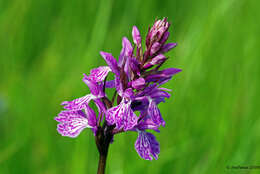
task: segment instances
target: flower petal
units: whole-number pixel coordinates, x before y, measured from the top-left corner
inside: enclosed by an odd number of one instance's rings
[[[99,99],[94,99],[94,101],[98,109],[98,120],[101,120],[102,122],[104,114],[106,112],[106,108],[103,102]]]
[[[126,108],[121,102],[120,104],[107,110],[106,117],[107,122],[111,125],[116,124],[117,129],[120,129],[122,127],[123,123],[123,120],[122,122],[125,113]]]
[[[131,82],[133,83],[131,84],[133,88],[138,90],[144,88],[145,86],[145,79],[141,77],[137,79]]]
[[[93,127],[88,124],[88,119],[87,119],[85,114],[81,111],[63,111],[59,113],[58,117],[55,118],[56,121],[60,122],[57,126],[57,130],[62,136],[66,136],[71,137],[73,138],[78,136],[83,129],[87,128],[91,128]]]
[[[126,131],[132,129],[137,123],[138,117],[135,115],[130,106],[131,102],[126,102],[125,99],[123,99],[120,104],[107,110],[106,117],[107,122],[111,125],[115,124],[117,129],[121,129],[122,128]]]
[[[146,69],[151,67],[151,66],[163,63],[166,59],[166,57],[162,54],[160,54],[155,57],[149,62],[145,64],[143,68],[145,68]]]
[[[84,109],[86,106],[90,101],[91,100],[95,98],[96,97],[91,94],[89,94],[80,98],[75,99],[71,101],[65,101],[61,104],[64,105],[65,105],[64,108],[72,111],[75,111]]]
[[[154,101],[153,102],[151,98],[150,100],[150,103],[148,107],[148,114],[151,118],[153,122],[159,126],[161,126],[159,125],[165,126],[165,122],[162,117],[159,109]]]
[[[160,149],[159,144],[156,140],[155,136],[153,134],[143,131],[138,131],[138,137],[135,143],[135,148],[140,157],[146,160],[152,160],[153,158],[157,160],[158,158],[158,154],[160,153]]]
[[[138,119],[138,118],[133,111],[130,106],[130,101],[129,103],[126,110],[124,119],[123,120],[124,124],[123,127],[124,131],[130,130],[131,129],[135,126],[136,126]]]
[[[104,59],[110,68],[111,68],[112,72],[116,74],[116,75],[120,75],[120,71],[116,60],[112,55],[112,54],[101,51],[100,53],[101,55]]]
[[[167,40],[170,34],[167,30],[163,35],[160,41],[161,44],[164,44]]]
[[[146,97],[139,97],[134,99],[131,103],[131,109],[134,111],[138,111],[136,110],[140,111],[147,110],[147,109],[149,105],[149,100],[147,98],[149,97],[144,96]]]
[[[145,116],[141,121],[140,120],[137,126],[137,129],[144,131],[144,130],[149,129],[156,130],[154,131],[160,132],[158,128],[159,128],[159,126],[153,122],[151,118],[149,116]]]
[[[96,115],[93,109],[91,108],[87,105],[86,106],[85,111],[89,126],[93,127],[97,127],[97,122]]]
[[[167,44],[166,44],[162,46],[160,51],[158,51],[162,54],[165,53],[169,51],[173,48],[177,46],[177,43],[169,43]]]
[[[133,26],[132,33],[133,40],[134,42],[137,46],[138,47],[142,46],[141,45],[141,36],[139,31],[137,27],[135,26]]]
[[[90,75],[87,77],[91,80],[95,82],[100,82],[104,80],[107,75],[111,70],[108,66],[101,66],[97,68],[91,70]]]
[[[86,106],[85,111],[88,122],[88,125],[92,127],[92,130],[95,136],[96,136],[97,128],[98,130],[97,124],[97,120],[96,115],[93,109],[91,108],[87,105]],[[98,106],[96,103],[97,100],[100,100],[98,99],[94,100],[96,105]],[[100,110],[99,113],[101,114]],[[99,116],[100,118],[100,115]]]
[[[164,82],[164,84],[166,80],[167,81],[171,79],[173,75],[178,73],[181,72],[181,69],[173,68],[169,68],[161,71],[159,71],[155,74],[153,74],[149,75],[145,78],[146,82],[157,82],[161,84]]]
[[[115,85],[118,95],[122,96],[123,94],[123,85],[120,80],[120,76],[115,76]]]
[[[158,87],[156,90],[152,90],[154,91],[150,93],[150,96],[151,98],[156,100],[157,99],[163,99],[160,101],[164,101],[165,98],[170,98],[171,95],[167,92],[163,90],[160,90]],[[156,104],[158,104],[157,101]]]
[[[106,108],[104,104],[101,99],[94,99],[94,101],[98,109],[98,112],[105,112],[106,110]]]
[[[133,49],[132,45],[129,40],[125,37],[123,37],[122,42],[122,49],[120,53],[118,64],[119,67],[122,67],[128,57],[132,57]]]
[[[161,44],[159,42],[155,42],[151,47],[150,54],[151,56],[157,52],[161,47]]]
[[[139,64],[140,64],[138,60],[137,59],[132,57],[132,58],[129,59],[129,65],[133,73],[138,75],[139,77],[140,75],[140,69]]]
[[[123,94],[123,97],[128,98],[126,99],[131,99],[133,97],[134,93],[134,92],[132,88],[129,88],[125,89],[125,90]]]
[[[85,83],[89,88],[91,92],[94,96],[99,97],[99,98],[104,96],[105,95],[103,91],[103,87],[102,84],[98,84],[97,82],[93,81],[85,74],[84,75],[83,81],[85,82]]]
[[[151,84],[149,85],[141,91],[136,94],[136,97],[146,96],[148,94],[153,90],[159,86],[156,84]]]

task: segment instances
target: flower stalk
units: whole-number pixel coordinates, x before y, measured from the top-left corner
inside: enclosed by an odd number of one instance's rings
[[[108,126],[105,122],[103,127],[99,127],[97,132],[96,135],[95,139],[97,148],[99,152],[99,160],[97,174],[103,174],[105,173],[106,163],[108,152],[109,147],[111,140],[112,142],[113,136],[113,132],[112,134],[113,126]]]

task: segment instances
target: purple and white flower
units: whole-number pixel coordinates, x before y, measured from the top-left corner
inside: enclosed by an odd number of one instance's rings
[[[100,54],[106,62],[107,66],[102,66],[92,69],[89,75],[84,74],[83,81],[89,88],[90,93],[82,97],[77,98],[71,101],[64,101],[62,104],[65,110],[61,111],[55,119],[59,123],[56,130],[63,136],[75,138],[86,128],[90,128],[94,133],[99,151],[103,142],[98,141],[109,141],[110,144],[113,138],[116,133],[130,131],[137,132],[138,136],[135,144],[135,148],[140,157],[146,160],[158,159],[160,151],[160,147],[154,135],[146,130],[158,132],[160,127],[166,124],[158,106],[160,102],[165,102],[165,99],[170,98],[169,90],[160,86],[169,81],[173,76],[181,71],[181,69],[175,68],[171,68],[161,69],[162,65],[169,59],[163,54],[169,51],[177,45],[177,43],[166,43],[170,35],[169,29],[170,25],[166,17],[161,20],[157,20],[149,30],[145,40],[145,47],[142,47],[142,38],[137,27],[135,25],[132,30],[133,44],[124,36],[122,40],[122,49],[118,57],[118,61],[109,53],[101,51]],[[106,88],[114,89],[115,92],[111,100],[106,93]],[[89,106],[90,101],[96,105],[98,114]],[[109,73],[115,77],[111,80],[106,80]]]
[[[57,125],[57,130],[62,136],[66,136],[74,138],[78,136],[84,128],[95,128],[96,126],[96,119],[94,111],[90,108],[87,108],[87,113],[85,113],[82,111],[71,111],[65,110],[67,111],[61,111],[55,119],[55,120],[59,122],[58,127]]]
[[[142,158],[146,160],[152,160],[153,158],[157,160],[158,159],[158,155],[160,152],[160,148],[159,144],[156,139],[154,135],[148,132],[142,131],[138,131],[138,137],[135,143],[135,148],[137,152],[140,156]]]

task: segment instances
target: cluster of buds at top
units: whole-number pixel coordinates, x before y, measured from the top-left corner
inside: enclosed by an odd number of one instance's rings
[[[135,145],[137,153],[143,158],[147,160],[157,159],[160,151],[159,144],[156,140],[155,136],[146,130],[152,130],[159,132],[159,126],[165,126],[165,122],[158,107],[159,103],[164,102],[165,98],[170,98],[169,90],[160,86],[169,81],[174,75],[182,70],[175,68],[160,69],[167,59],[164,54],[176,46],[176,43],[166,43],[169,36],[168,30],[170,25],[166,18],[161,20],[157,20],[149,30],[145,40],[146,50],[142,46],[142,39],[139,31],[136,26],[133,27],[132,34],[134,45],[124,36],[122,40],[122,49],[119,56],[118,61],[109,53],[99,52],[109,66],[101,66],[91,70],[90,75],[84,75],[83,80],[89,88],[91,93],[71,101],[66,101],[62,103],[65,110],[61,111],[55,119],[59,122],[57,130],[62,136],[76,137],[84,128],[91,128],[98,140],[108,138],[111,144],[114,135],[121,132],[132,131],[137,132],[138,136]],[[114,96],[110,100],[106,94],[106,88],[115,88]],[[94,102],[98,110],[98,116],[89,105],[90,100]],[[109,81],[106,79],[109,73],[114,73],[114,79]]]

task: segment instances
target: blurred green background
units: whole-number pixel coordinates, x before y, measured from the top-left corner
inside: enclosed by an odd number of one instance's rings
[[[78,138],[74,139],[60,136],[56,130],[57,123],[53,119],[62,108],[59,104],[65,100],[70,100],[81,96],[89,92],[85,84],[81,81],[83,73],[88,73],[91,68],[105,64],[98,52],[102,50],[113,53],[116,58],[120,53],[122,36],[127,36],[130,40],[132,26],[136,25],[140,30],[143,37],[156,18],[168,17],[172,24],[169,41],[179,42],[177,47],[167,55],[171,57],[165,67],[174,67],[184,69],[166,87],[173,88],[172,97],[159,107],[167,124],[160,134],[156,133],[157,138],[161,145],[161,152],[157,161],[146,161],[141,159],[135,151],[134,146],[137,134],[133,132],[117,135],[108,155],[107,173],[119,174],[146,173],[152,174],[163,173],[190,174],[249,173],[260,173],[260,170],[227,170],[226,165],[260,165],[260,107],[259,103],[260,89],[260,53],[259,49],[260,43],[259,2],[251,0],[199,0],[195,1],[157,0],[126,0],[98,0],[94,1],[84,0],[0,0],[0,174],[27,174],[31,173],[44,174],[89,174],[96,173],[98,157],[93,135],[89,130],[85,130]]]

